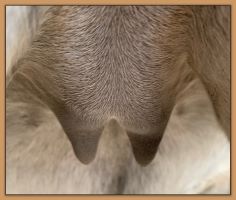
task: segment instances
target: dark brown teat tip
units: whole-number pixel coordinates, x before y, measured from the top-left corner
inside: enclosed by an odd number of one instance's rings
[[[128,135],[131,143],[134,156],[136,160],[140,165],[145,166],[149,164],[153,159],[155,156],[159,145],[162,137],[161,137],[158,135],[153,135],[155,134],[149,135],[142,135],[129,132],[127,132]]]
[[[76,137],[74,137],[71,141],[75,154],[80,161],[84,164],[88,164],[92,162],[95,158],[97,150],[100,134],[96,134],[92,135],[88,134],[84,134],[78,133]]]
[[[56,112],[56,114],[62,126],[72,145],[75,154],[78,159],[84,164],[88,164],[93,161],[96,155],[98,144],[101,134],[103,130],[103,127],[93,130],[82,130],[79,123],[78,124],[78,119],[74,113],[69,112],[62,107],[60,111]]]

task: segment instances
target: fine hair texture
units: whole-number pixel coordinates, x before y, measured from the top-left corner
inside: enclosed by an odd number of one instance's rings
[[[35,17],[26,30],[25,41],[21,45],[22,50],[21,54],[13,53],[8,56],[6,97],[7,157],[7,193],[117,194],[229,193],[230,84],[230,6],[52,6],[50,7],[28,7],[26,21],[31,15]],[[14,51],[20,51],[11,46]]]

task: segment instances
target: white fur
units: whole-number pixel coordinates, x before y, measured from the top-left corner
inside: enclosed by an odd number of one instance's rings
[[[137,194],[196,194],[201,193],[230,194],[230,146],[229,141],[217,122],[210,100],[199,81],[193,81],[180,96],[179,100],[172,114],[158,152],[151,164],[145,167],[140,167],[134,159],[127,136],[122,128],[117,123],[112,123],[105,129],[100,141],[96,158],[90,165],[84,165],[79,162],[74,154],[70,143],[54,115],[49,111],[45,109],[14,100],[7,100],[7,111],[6,176],[6,194],[109,194],[114,193]],[[29,7],[7,7],[7,72],[24,51],[28,33],[25,21]],[[35,120],[35,126],[29,126],[28,120]],[[31,105],[33,110],[38,112],[30,115]]]

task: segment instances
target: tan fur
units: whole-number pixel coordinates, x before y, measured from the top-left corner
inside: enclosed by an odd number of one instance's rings
[[[16,63],[12,69],[12,74],[8,76],[9,83],[7,90],[7,187],[8,193],[190,193],[213,192],[229,193],[229,185],[221,191],[218,182],[211,181],[217,176],[220,182],[228,183],[229,175],[229,144],[217,123],[209,100],[200,82],[196,79],[195,72],[203,82],[211,98],[219,120],[228,134],[230,129],[229,106],[230,99],[229,82],[229,18],[230,10],[226,7],[170,6],[61,6],[48,8],[28,51]],[[220,163],[223,158],[224,163],[206,177],[204,166],[209,167],[213,162]],[[85,164],[92,162],[89,166],[84,166],[75,158],[67,139],[63,133],[67,134],[77,158]],[[135,163],[133,157],[142,165],[151,164],[144,168]],[[200,178],[193,182],[195,170]],[[211,40],[210,29],[217,40]],[[221,152],[216,157],[211,157],[217,152]],[[213,148],[209,151],[209,140]],[[222,57],[217,54],[223,50]],[[216,192],[214,183],[219,187]],[[216,16],[216,22],[210,18]],[[194,161],[197,166],[190,166]],[[35,177],[27,183],[31,176]],[[220,73],[223,66],[224,73]],[[215,89],[221,93],[214,93]],[[220,177],[219,172],[225,174]],[[23,173],[25,177],[18,177]],[[68,181],[63,180],[68,176]],[[96,182],[93,176],[97,176]],[[206,27],[202,28],[203,22]],[[182,92],[187,87],[186,91]]]

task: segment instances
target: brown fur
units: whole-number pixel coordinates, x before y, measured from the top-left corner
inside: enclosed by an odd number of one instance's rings
[[[17,98],[26,103],[41,106],[39,110],[49,107],[53,111],[68,137],[78,158],[84,163],[90,163],[95,157],[99,141],[105,127],[112,120],[117,122],[128,134],[136,160],[143,165],[149,164],[155,155],[164,133],[171,113],[177,101],[177,96],[195,77],[194,71],[203,82],[210,96],[219,120],[229,136],[230,130],[230,10],[227,6],[215,7],[211,6],[56,6],[48,9],[30,48],[12,69],[12,80],[7,87],[7,107],[15,96],[13,91],[17,91]]]

